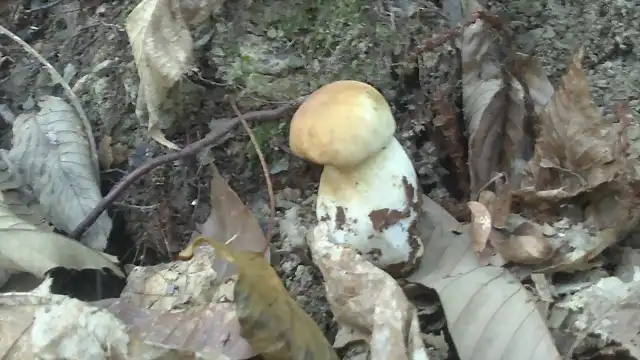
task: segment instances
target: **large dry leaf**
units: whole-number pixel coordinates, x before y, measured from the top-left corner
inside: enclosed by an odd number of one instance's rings
[[[222,6],[224,0],[142,0],[127,17],[126,24],[126,30],[132,46],[132,51],[140,79],[136,110],[136,114],[141,120],[146,119],[150,136],[165,146],[175,149],[180,148],[165,138],[161,128],[167,127],[171,122],[161,111],[161,107],[167,96],[169,90],[189,68],[192,64],[194,44],[189,29],[189,25],[197,25]]]
[[[515,59],[510,59],[519,73],[513,75],[502,64],[500,48],[494,40],[495,36],[490,25],[479,19],[464,30],[459,46],[461,50],[462,64],[463,108],[469,134],[469,165],[472,199],[476,196],[478,191],[491,179],[494,173],[501,172],[507,173],[511,182],[520,172],[521,164],[526,162],[530,156],[529,151],[533,141],[529,129],[534,125],[526,123],[536,108],[542,108],[535,103],[544,103],[552,94],[553,88],[533,59],[518,53]],[[524,85],[528,89],[534,104],[533,109],[527,109]],[[468,5],[471,12],[485,10],[474,0],[470,0]]]
[[[222,279],[212,269],[213,262],[217,261],[212,247],[199,247],[190,261],[179,261],[147,267],[135,267],[130,274],[120,299],[96,302],[96,306],[104,306],[124,323],[128,326],[130,335],[149,343],[157,343],[169,348],[193,351],[207,358],[216,358],[221,355],[229,359],[239,360],[251,358],[254,354],[249,344],[240,335],[240,326],[236,314],[236,305],[232,302],[235,279]]]
[[[535,196],[531,191],[546,192],[544,197],[558,200],[572,197],[579,193],[593,189],[597,186],[612,181],[621,173],[627,172],[620,142],[620,131],[605,121],[591,97],[587,79],[581,64],[584,51],[581,47],[574,56],[559,87],[541,115],[540,122],[540,133],[536,143],[534,156],[529,165],[529,176],[523,180],[523,188],[520,192],[522,197]]]
[[[584,51],[581,47],[574,56],[559,87],[546,107],[540,119],[540,133],[536,143],[534,156],[529,163],[521,188],[514,192],[514,196],[529,207],[556,208],[570,200],[588,204],[580,215],[560,214],[573,219],[572,228],[579,227],[580,238],[592,239],[578,242],[590,245],[578,247],[579,253],[555,262],[553,268],[558,266],[574,268],[593,258],[606,248],[625,236],[639,222],[638,201],[633,186],[635,175],[631,162],[626,159],[621,133],[626,124],[613,124],[606,122],[590,95],[587,78],[581,66]],[[582,226],[583,217],[587,219]]]
[[[236,265],[238,272],[238,277],[233,290],[233,300],[241,329],[241,336],[249,342],[256,353],[260,354],[267,360],[296,359],[325,360],[338,360],[337,355],[315,322],[299,306],[289,295],[275,271],[264,258],[263,253],[238,251],[223,243],[199,237],[192,242],[180,255],[181,258],[190,258],[195,247],[202,242],[206,242],[214,248],[218,254]]]
[[[214,164],[210,164],[212,173],[210,200],[211,204],[211,212],[205,223],[200,226],[200,232],[203,237],[223,242],[230,241],[230,245],[236,250],[254,252],[264,252],[266,260],[270,258],[266,239],[258,222],[252,212],[244,205],[242,201],[224,179]],[[231,270],[225,260],[221,259],[214,265],[214,270],[223,278],[229,275]]]
[[[425,213],[421,226],[421,232],[425,245],[425,253],[419,270],[409,278],[409,281],[433,288],[439,295],[447,320],[448,327],[461,360],[518,360],[522,359],[539,360],[548,360],[561,359],[544,320],[526,290],[513,275],[501,267],[491,266],[480,267],[466,227],[461,227],[457,221],[432,200],[424,196],[423,201]]]
[[[0,296],[0,353],[3,359],[15,360],[32,359],[75,359],[79,360],[108,359],[136,360],[140,359],[159,360],[176,360],[199,359],[194,352],[168,348],[158,344],[142,341],[134,335],[130,335],[127,326],[107,311],[86,304],[80,301],[59,295],[40,296],[35,294],[13,293]],[[209,357],[206,359],[226,360],[226,357]]]
[[[82,123],[71,106],[61,99],[53,96],[44,96],[39,100],[40,112],[19,115],[13,126],[13,146],[8,155],[8,159],[19,171],[25,184],[36,196],[47,219],[56,227],[70,233],[102,199],[97,180],[94,173],[90,147]],[[112,224],[107,214],[103,213],[81,238],[83,243],[99,251],[104,250]]]
[[[125,276],[118,267],[104,255],[76,241],[54,233],[45,231],[25,221],[11,213],[4,203],[0,202],[0,268],[9,269],[28,272],[40,277],[44,277],[46,272],[55,267],[62,267],[74,269],[99,269],[106,268],[110,269],[120,276]]]
[[[428,358],[422,339],[416,309],[408,300],[396,281],[389,275],[375,266],[360,255],[354,249],[334,244],[326,224],[322,223],[314,228],[314,233],[309,242],[314,262],[320,269],[323,275],[328,299],[335,318],[342,326],[346,326],[361,334],[368,342],[370,349],[370,360],[427,360]]]

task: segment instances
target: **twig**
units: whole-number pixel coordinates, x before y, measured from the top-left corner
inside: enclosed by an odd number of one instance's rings
[[[1,33],[9,37],[24,48],[24,50],[36,58],[45,68],[55,82],[59,83],[66,93],[71,103],[82,120],[91,150],[95,176],[99,180],[100,173],[99,170],[97,149],[91,125],[77,97],[59,73],[49,62],[27,43],[7,29],[0,25],[0,33]]]
[[[239,119],[254,146],[257,155],[259,159],[264,173],[269,197],[270,209],[270,214],[267,227],[265,248],[263,249],[263,253],[267,251],[273,232],[275,221],[275,196],[273,191],[273,187],[265,157],[251,129],[241,113],[239,111],[235,103],[230,99],[230,104],[235,114]]]
[[[38,7],[32,8],[33,9],[28,9],[23,12],[28,13],[44,10],[55,6],[59,4],[62,0],[54,0],[56,1],[51,1]]]
[[[196,153],[208,146],[212,146],[218,140],[235,127],[240,122],[240,118],[237,117],[232,119],[217,120],[220,124],[202,139],[189,145],[177,152],[167,154],[153,158],[127,175],[116,185],[111,190],[96,206],[76,228],[69,235],[71,238],[78,239],[96,220],[100,215],[116,198],[141,177],[157,167],[191,155]],[[259,121],[274,120],[279,118],[289,110],[298,106],[304,101],[305,97],[301,97],[286,105],[270,110],[263,110],[248,113],[244,115],[244,121]]]

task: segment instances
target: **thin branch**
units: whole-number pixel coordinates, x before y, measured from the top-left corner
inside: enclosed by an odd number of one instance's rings
[[[242,119],[237,117],[232,119],[216,120],[220,124],[202,139],[198,141],[188,145],[180,151],[167,154],[153,158],[127,175],[116,185],[111,190],[96,206],[76,228],[68,235],[72,238],[79,239],[82,235],[96,220],[104,210],[120,196],[123,192],[140,178],[161,165],[195,154],[208,146],[212,146],[221,138],[235,127]],[[306,97],[301,97],[286,105],[270,110],[264,110],[247,113],[243,116],[246,121],[259,121],[274,120],[280,118],[288,111],[299,106]]]
[[[241,113],[239,111],[236,105],[233,101],[229,101],[234,112],[239,119],[254,146],[255,149],[265,176],[270,206],[270,213],[266,235],[266,239],[265,248],[263,249],[263,253],[267,251],[273,232],[275,221],[275,197],[273,187],[265,157],[251,129]]]
[[[25,51],[26,51],[37,59],[45,68],[55,82],[59,83],[64,90],[73,106],[81,119],[90,145],[95,176],[99,180],[100,173],[99,170],[97,149],[91,125],[82,107],[78,98],[56,69],[41,55],[27,43],[7,29],[0,25],[0,33],[4,34],[23,47]]]

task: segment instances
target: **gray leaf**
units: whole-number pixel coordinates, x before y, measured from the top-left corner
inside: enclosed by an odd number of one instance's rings
[[[13,126],[13,147],[10,151],[8,158],[18,169],[26,186],[32,189],[41,204],[44,215],[58,228],[68,232],[72,231],[96,205],[101,199],[98,183],[93,171],[90,147],[81,122],[71,106],[61,99],[53,96],[44,96],[39,100],[40,112],[19,115]],[[107,238],[112,226],[111,221],[104,212],[84,235],[81,241],[96,250],[103,250],[106,246]]]

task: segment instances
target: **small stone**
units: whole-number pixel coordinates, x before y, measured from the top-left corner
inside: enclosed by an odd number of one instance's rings
[[[268,30],[266,34],[268,38],[274,39],[278,37],[278,31],[272,28]]]

